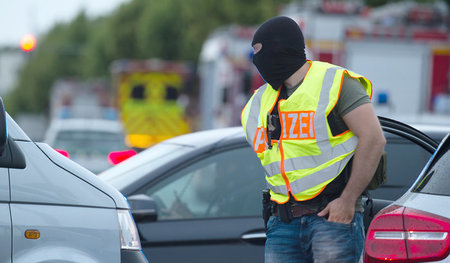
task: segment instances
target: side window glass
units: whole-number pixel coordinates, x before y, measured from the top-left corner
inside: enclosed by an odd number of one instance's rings
[[[265,186],[264,172],[258,159],[249,147],[230,150],[209,156],[177,171],[146,190],[146,194],[153,198],[158,203],[158,220],[167,220],[201,218],[236,217],[247,216],[259,216],[261,212],[261,191]]]
[[[450,172],[450,151],[449,147],[450,141],[447,142],[447,149],[444,144],[439,152],[434,156],[434,160],[430,163],[430,167],[425,172],[422,178],[418,182],[413,191],[417,192],[437,195],[441,195],[450,196],[450,182],[448,179]]]
[[[387,171],[386,169],[387,182],[375,190],[369,192],[372,198],[391,200],[395,200],[402,196],[413,184],[419,175],[431,156],[432,155],[420,146],[410,141],[391,134],[386,135],[387,143],[385,150],[387,153]]]

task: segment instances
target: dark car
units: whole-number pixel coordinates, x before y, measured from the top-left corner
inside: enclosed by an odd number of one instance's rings
[[[98,175],[117,188],[128,198],[140,233],[142,246],[145,254],[154,262],[263,262],[265,234],[261,211],[262,190],[266,188],[263,169],[255,154],[245,140],[243,129],[237,127],[198,132],[174,138],[153,146],[119,165]],[[385,186],[372,192],[372,196],[386,200],[375,199],[372,208],[366,209],[366,221],[371,222],[372,214],[389,204],[408,189],[438,145],[436,141],[415,129],[398,122],[380,118],[388,143],[386,148],[388,159],[388,181]],[[450,129],[446,128],[427,127],[426,132],[439,141]]]

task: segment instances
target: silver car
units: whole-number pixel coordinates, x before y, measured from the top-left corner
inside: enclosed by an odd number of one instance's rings
[[[392,204],[378,213],[373,220],[367,233],[364,256],[364,262],[368,263],[389,261],[400,262],[450,262],[450,217],[450,133],[442,142],[413,185],[406,193]]]
[[[67,119],[54,119],[47,130],[44,142],[61,152],[72,160],[96,174],[108,169],[116,163],[112,162],[110,157],[112,153],[122,152],[130,149],[125,145],[124,136],[122,125],[118,120],[78,118],[69,118]]]

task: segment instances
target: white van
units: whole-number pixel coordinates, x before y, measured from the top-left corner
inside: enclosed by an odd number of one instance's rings
[[[133,219],[129,211],[127,199],[114,188],[100,179],[90,172],[57,152],[46,144],[33,142],[4,110],[3,103],[0,97],[0,263],[22,263],[45,262],[86,263],[143,263],[148,262],[142,252],[138,233]]]

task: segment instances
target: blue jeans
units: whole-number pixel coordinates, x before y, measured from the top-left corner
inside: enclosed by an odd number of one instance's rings
[[[298,218],[294,218],[292,222],[288,224],[281,221],[278,216],[271,216],[268,222],[267,229],[267,240],[265,246],[265,263],[305,263],[309,262],[320,263],[347,263],[358,262],[363,249],[365,235],[364,230],[362,213],[356,212],[351,224],[346,224],[331,222],[325,218],[314,215],[309,215]]]

